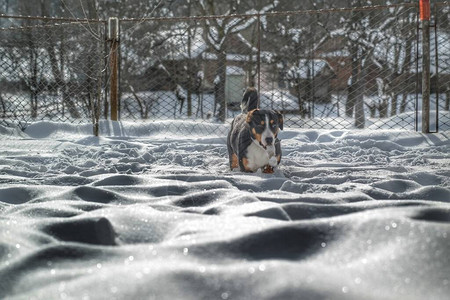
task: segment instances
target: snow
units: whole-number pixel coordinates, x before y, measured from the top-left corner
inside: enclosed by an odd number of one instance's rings
[[[217,123],[211,132],[224,131],[223,135],[208,133],[197,122],[165,121],[142,123],[105,121],[100,124],[102,137],[91,137],[92,126],[47,122],[34,122],[23,132],[15,129],[0,127],[0,279],[0,298],[17,299],[349,299],[447,299],[450,289],[450,148],[450,131],[426,135],[410,131],[392,130],[363,131],[286,129],[280,133],[284,158],[274,174],[248,174],[229,170],[225,137],[228,126]]]
[[[226,74],[229,75],[244,75],[246,74],[244,70],[240,67],[234,66],[226,66]]]
[[[263,109],[274,109],[283,111],[290,110],[298,110],[299,108],[298,99],[289,94],[289,92],[280,90],[274,90],[262,91],[260,97],[260,107]]]
[[[163,38],[164,38],[167,44],[170,45],[170,51],[164,55],[164,59],[168,59],[177,61],[182,60],[189,58],[197,58],[201,55],[207,50],[207,46],[203,38],[204,33],[202,28],[196,28],[196,27],[189,29],[187,24],[181,24],[169,30],[157,33]],[[188,38],[190,33],[190,39]],[[190,52],[188,50],[190,46]]]
[[[317,74],[323,71],[327,66],[330,67],[327,61],[322,59],[315,59],[311,60],[305,59],[300,59],[297,65],[291,67],[288,72],[288,76],[291,78],[299,79],[303,79],[312,78],[313,76],[313,69],[316,74]]]
[[[236,62],[248,62],[252,61],[253,62],[258,60],[258,55],[254,54],[250,55],[238,54],[231,53],[226,55],[227,61]],[[261,51],[260,56],[262,61],[270,63],[273,58],[274,54],[266,51]],[[202,58],[206,60],[217,60],[217,55],[213,53],[207,52],[202,53]],[[253,49],[252,50],[254,53]]]
[[[335,50],[337,51],[328,52],[322,53],[324,54],[319,54],[319,56],[324,58],[335,57],[346,57],[350,56],[350,54],[348,50]]]

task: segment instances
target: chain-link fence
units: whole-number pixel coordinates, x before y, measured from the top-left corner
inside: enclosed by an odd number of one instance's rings
[[[434,26],[431,31],[430,55],[431,71],[431,76],[430,80],[431,86],[431,110],[435,112],[431,117],[432,130],[439,131],[439,129],[446,130],[450,129],[450,42],[450,2],[443,2],[441,3],[436,3],[432,22]]]
[[[144,20],[122,20],[122,74],[122,118],[156,119],[167,118],[177,118],[210,121],[227,121],[240,111],[240,102],[245,87],[256,86],[260,94],[260,107],[279,110],[283,113],[287,126],[307,128],[392,128],[414,129],[416,117],[417,67],[417,7],[413,4],[365,8],[272,13],[241,16]]]
[[[128,126],[148,122],[161,125],[158,130],[173,129],[188,132],[194,122],[197,132],[224,134],[228,128],[219,124],[228,123],[240,112],[240,103],[244,90],[250,86],[256,87],[260,95],[260,107],[279,110],[285,117],[286,126],[301,128],[324,128],[337,129],[367,128],[371,129],[388,128],[414,130],[418,126],[421,103],[421,31],[417,4],[399,4],[385,6],[309,11],[258,13],[246,15],[171,18],[120,19],[118,67],[115,75],[111,57],[111,43],[105,36],[107,22],[82,20],[71,22],[60,20],[0,17],[1,24],[0,67],[1,74],[0,117],[3,122],[17,122],[21,124],[43,119],[74,122],[86,121],[95,123],[97,118],[109,118],[112,105],[110,85],[118,85],[118,119]],[[434,117],[435,129],[450,130],[449,110],[450,81],[446,74],[450,69],[447,65],[450,41],[448,19],[450,4],[437,3],[434,12],[431,49],[431,113]]]
[[[244,89],[250,85],[256,85],[252,81],[257,73],[256,41],[247,38],[255,35],[255,28],[257,18],[244,16],[234,17],[184,18],[149,20],[121,20],[121,118],[137,120],[171,120],[176,119],[204,124],[228,122],[238,111]],[[197,126],[200,132],[219,131],[225,133],[225,127]],[[250,30],[248,37],[244,36],[244,31]]]
[[[105,71],[104,23],[92,20],[75,21],[46,18],[19,17],[15,18],[1,16],[0,25],[0,123],[5,124],[15,124],[24,127],[31,122],[41,120],[49,120],[74,123],[91,122],[95,116],[94,112],[100,109],[99,101],[103,90]]]
[[[298,113],[286,116],[292,123],[301,127],[322,128],[393,128],[414,129],[414,102],[416,91],[416,68],[417,12],[415,6],[402,5],[397,6],[322,12],[316,12],[298,17],[292,15],[287,18],[283,16],[269,20],[275,40],[280,29],[284,33],[280,42],[274,45],[282,45],[280,51],[271,50],[280,54],[277,62],[281,65],[277,71],[282,73],[282,80],[288,91]]]

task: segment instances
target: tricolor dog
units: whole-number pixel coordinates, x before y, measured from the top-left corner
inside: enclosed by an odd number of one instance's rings
[[[260,169],[265,173],[274,173],[274,167],[280,163],[281,157],[281,148],[280,141],[277,137],[279,130],[283,130],[283,118],[280,112],[269,110],[260,110],[258,107],[258,96],[257,91],[253,88],[248,88],[243,97],[241,105],[242,113],[234,118],[227,139],[227,144],[229,156],[229,162],[231,170],[239,167],[242,172],[254,172]]]

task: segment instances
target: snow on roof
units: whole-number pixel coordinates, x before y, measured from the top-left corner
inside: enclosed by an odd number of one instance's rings
[[[203,38],[203,32],[202,28],[197,28],[191,29],[191,36],[189,41],[188,29],[183,27],[172,30],[160,32],[162,36],[168,36],[167,42],[171,47],[169,52],[166,56],[167,59],[176,60],[180,60],[188,58],[197,58],[208,48]],[[190,48],[190,54],[189,51],[189,46]]]
[[[167,36],[167,44],[171,46],[164,59],[177,60],[181,60],[191,58],[196,58],[200,57],[209,60],[217,60],[217,54],[208,51],[208,46],[203,37],[203,28],[195,28],[191,29],[191,37],[189,42],[187,29],[182,26],[173,30],[162,31],[161,34],[163,37]],[[251,58],[253,61],[257,60],[257,56],[253,53],[257,53],[257,49],[250,44],[241,34],[236,34],[237,39],[248,47],[248,55],[244,54],[232,53],[227,54],[227,61],[250,61],[250,55],[253,54]],[[270,58],[273,54],[261,52],[261,56],[263,59],[270,60]],[[188,49],[188,43],[190,43],[190,56]]]
[[[340,50],[338,50],[327,52],[322,53],[318,56],[325,58],[334,57],[346,57],[350,56],[350,54],[348,50],[344,49]]]
[[[234,66],[227,66],[226,69],[226,74],[229,75],[244,75],[246,74],[244,70],[240,67]]]
[[[248,61],[248,55],[238,54],[227,54],[226,57],[227,61]],[[208,52],[204,52],[202,55],[202,58],[209,60],[217,60],[217,55],[213,53]]]
[[[298,110],[299,106],[298,99],[293,96],[286,91],[278,90],[273,90],[265,91],[261,91],[260,98],[260,107],[263,109],[272,109],[284,111],[285,110]]]
[[[290,68],[288,72],[288,76],[294,78],[306,79],[312,77],[314,71],[314,74],[317,74],[324,70],[327,67],[331,68],[326,60],[320,59],[300,59],[298,63]]]
[[[256,54],[250,55],[252,54],[245,55],[247,54],[242,54],[230,53],[226,55],[226,57],[227,61],[244,62],[252,61],[256,62],[258,60],[258,56]],[[274,54],[266,51],[262,51],[260,54],[262,62],[270,62]],[[217,60],[217,55],[214,53],[209,52],[206,52],[202,53],[202,58],[208,60]]]

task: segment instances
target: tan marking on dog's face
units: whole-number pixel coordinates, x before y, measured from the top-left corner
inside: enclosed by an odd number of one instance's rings
[[[259,134],[257,133],[255,128],[252,128],[252,133],[255,138],[258,142],[261,142],[261,134]]]
[[[232,156],[231,168],[233,169],[238,167],[238,159],[237,155],[233,153]]]
[[[270,124],[273,124],[274,122],[274,120],[272,118],[270,121]]]
[[[244,157],[242,160],[244,167],[245,171],[250,172],[252,172],[252,169],[248,167],[249,163],[248,159]]]
[[[260,124],[263,125],[266,123],[263,121],[261,121]]]

